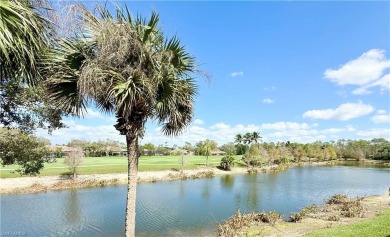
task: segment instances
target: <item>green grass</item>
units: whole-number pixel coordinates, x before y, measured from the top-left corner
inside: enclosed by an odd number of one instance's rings
[[[78,174],[94,174],[117,173],[127,172],[127,157],[119,157],[111,156],[109,157],[87,157],[78,169]],[[178,170],[181,168],[179,156],[141,156],[139,163],[139,171],[149,171],[170,170],[174,169]],[[53,175],[59,175],[68,173],[69,169],[64,164],[64,158],[57,158],[56,163],[45,163],[40,175],[44,176]],[[195,169],[206,163],[206,156],[185,156],[185,162],[184,169]],[[9,172],[18,168],[18,165],[12,165],[8,166],[0,167],[0,178],[7,178],[20,177],[19,173],[13,173]],[[214,167],[219,165],[220,161],[223,156],[209,156],[208,165]],[[238,159],[237,155],[236,159]]]
[[[390,209],[386,209],[383,213],[373,218],[353,224],[346,225],[344,226],[326,229],[321,230],[310,233],[304,236],[307,237],[330,237],[334,236],[334,237],[338,236],[343,237],[357,237],[355,236],[364,237],[369,237],[373,236],[378,237],[390,237]]]

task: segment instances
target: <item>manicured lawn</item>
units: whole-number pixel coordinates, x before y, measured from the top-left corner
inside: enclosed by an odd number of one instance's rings
[[[388,209],[380,215],[371,219],[348,225],[316,231],[309,234],[305,235],[305,237],[329,237],[333,236],[342,237],[357,237],[355,236],[364,237],[369,237],[373,236],[378,237],[386,237],[390,236],[390,209]]]
[[[111,156],[109,157],[89,157],[85,158],[84,163],[78,169],[78,174],[93,174],[116,173],[127,172],[127,157],[119,157]],[[180,169],[181,165],[180,158],[179,156],[140,156],[139,169],[141,171],[152,171],[163,170]],[[64,164],[64,158],[57,158],[56,163],[45,163],[40,175],[59,175],[69,172],[68,168]],[[185,162],[184,169],[194,169],[206,163],[206,156],[185,156]],[[10,166],[0,167],[0,178],[20,177],[20,175],[16,173],[11,173],[10,171],[17,169],[18,165],[12,165]],[[222,156],[209,156],[209,166],[215,166],[219,165]]]

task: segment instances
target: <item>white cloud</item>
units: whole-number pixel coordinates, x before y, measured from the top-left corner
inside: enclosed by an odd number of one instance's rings
[[[377,87],[381,87],[381,91],[390,90],[390,74],[384,75],[386,69],[390,68],[390,60],[385,57],[385,51],[377,49],[371,49],[356,59],[352,60],[341,66],[337,69],[327,69],[324,74],[325,78],[339,85],[356,85],[360,87],[353,91],[353,94],[363,95],[373,93],[368,88]]]
[[[350,120],[351,119],[360,117],[368,114],[375,110],[374,109],[371,105],[360,103],[349,103],[341,104],[338,108],[334,109],[312,110],[308,111],[303,114],[303,118],[319,119],[328,120],[334,119],[344,121]]]
[[[275,103],[273,102],[275,101],[270,98],[266,98],[261,101],[264,103],[270,104]]]
[[[277,122],[273,123],[265,123],[261,125],[261,129],[268,130],[305,130],[310,128],[310,126],[306,123],[287,122]]]
[[[238,72],[233,72],[229,75],[232,77],[237,77],[245,75],[244,74],[244,72],[240,71]]]
[[[357,131],[355,135],[363,137],[367,139],[373,138],[377,138],[381,137],[386,139],[389,140],[390,140],[390,129],[388,128],[383,128],[381,129],[374,129],[363,131]]]
[[[343,65],[338,69],[327,69],[325,72],[325,78],[331,81],[340,85],[365,85],[376,80],[382,76],[384,70],[390,67],[390,60],[386,59],[384,50],[373,49],[363,54],[358,58],[350,61]]]
[[[71,120],[63,122],[69,127],[67,128],[63,128],[58,130],[54,130],[51,135],[47,134],[47,131],[40,129],[37,131],[37,135],[51,140],[52,144],[64,144],[68,143],[72,139],[84,139],[90,141],[102,140],[107,139],[112,139],[120,141],[125,143],[125,137],[120,135],[118,131],[112,125],[90,126],[82,125],[78,124]]]
[[[371,118],[372,121],[377,124],[382,123],[386,123],[390,125],[390,114],[386,114],[386,111],[384,110],[378,110],[375,115]]]
[[[339,128],[330,128],[322,130],[321,129],[320,133],[325,134],[335,134],[345,131],[345,129]]]
[[[87,108],[86,111],[86,113],[84,115],[85,118],[98,118],[100,119],[104,117],[100,112],[92,110],[91,108]]]
[[[220,123],[218,123],[212,126],[211,125],[211,129],[229,129],[230,127],[230,126],[222,122]]]
[[[347,126],[346,125],[347,131],[351,132],[355,132],[356,131],[356,127],[355,129],[352,125],[348,125]]]
[[[203,125],[204,123],[204,121],[200,119],[196,119],[196,121],[195,119],[193,123],[196,125]]]

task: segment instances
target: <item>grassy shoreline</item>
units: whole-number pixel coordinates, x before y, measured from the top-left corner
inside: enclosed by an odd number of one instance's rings
[[[287,220],[282,220],[279,216],[272,212],[266,213],[253,213],[243,214],[237,213],[223,223],[218,226],[218,236],[230,237],[237,236],[244,236],[248,237],[253,236],[305,236],[309,237],[336,236],[372,236],[373,232],[378,237],[387,237],[390,233],[390,226],[387,224],[390,223],[390,198],[388,193],[378,196],[370,196],[362,198],[351,199],[347,198],[338,202],[329,202],[334,196],[323,206],[314,208],[312,207],[302,209],[304,214],[297,218],[298,215],[293,215]]]

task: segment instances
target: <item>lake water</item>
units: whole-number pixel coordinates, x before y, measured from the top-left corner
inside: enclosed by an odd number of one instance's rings
[[[238,210],[242,212],[275,210],[288,216],[292,212],[299,211],[302,207],[312,204],[321,204],[330,196],[336,194],[345,194],[351,197],[382,194],[386,192],[390,186],[390,168],[381,168],[346,166],[306,166],[302,167],[294,167],[278,173],[229,175],[206,179],[139,184],[137,194],[137,220],[136,232],[137,236],[213,236],[217,223],[228,218]],[[14,233],[26,236],[124,236],[124,231],[126,196],[126,185],[98,188],[58,191],[50,191],[46,193],[10,195],[1,195],[1,233]]]

